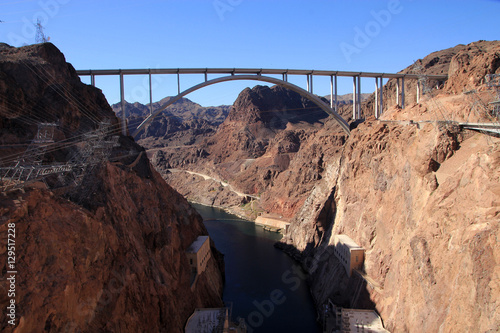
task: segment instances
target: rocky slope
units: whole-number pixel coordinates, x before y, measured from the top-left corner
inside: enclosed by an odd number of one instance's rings
[[[499,66],[500,58],[500,43],[496,42],[479,41],[466,45],[458,45],[454,47],[432,53],[403,70],[401,73],[439,75],[448,74],[449,78],[445,83],[432,80],[420,80],[421,90],[421,103],[416,103],[417,85],[417,80],[405,80],[405,109],[395,108],[396,102],[396,79],[390,79],[384,87],[385,114],[383,118],[389,120],[428,120],[432,121],[443,120],[463,122],[490,122],[494,120],[491,116],[485,113],[482,105],[486,106],[496,98],[490,89],[485,84],[485,75],[490,74],[495,74]],[[372,96],[364,109],[366,117],[372,114],[374,97]],[[464,93],[475,91],[474,95]]]
[[[136,138],[140,144],[149,149],[158,147],[173,146],[192,145],[200,142],[202,139],[215,133],[218,126],[226,119],[231,106],[203,107],[185,98],[181,98],[156,117]],[[125,102],[125,110],[129,126],[129,131],[132,133],[136,128],[150,113],[150,107],[137,102],[132,104]],[[164,107],[171,97],[166,97],[152,105],[153,112]],[[121,117],[121,103],[111,105],[118,117]]]
[[[77,188],[68,187],[51,190],[47,189],[28,188],[23,192],[10,192],[0,200],[0,234],[4,245],[7,241],[8,225],[14,223],[16,232],[16,326],[9,325],[5,310],[0,313],[0,327],[3,332],[67,332],[126,331],[182,332],[187,319],[196,307],[222,306],[223,260],[214,247],[205,271],[192,289],[189,263],[184,252],[198,236],[207,234],[200,217],[179,194],[166,184],[150,164],[143,149],[127,137],[120,137],[119,146],[114,148],[109,161],[97,166],[87,174],[81,186]],[[56,141],[75,138],[74,134],[94,129],[100,120],[107,118],[114,124],[119,123],[99,90],[82,84],[72,67],[53,44],[46,43],[13,49],[3,44],[0,50],[0,118],[1,128],[0,139],[3,144],[19,144],[30,140],[36,132],[36,123],[42,120],[60,122],[55,137]],[[77,145],[55,150],[49,159],[64,162]],[[6,271],[7,251],[5,246],[1,248],[2,286],[5,291],[7,286]],[[0,294],[0,306],[5,309],[11,300],[5,292]],[[23,150],[16,146],[9,153]]]
[[[259,212],[266,211],[290,218],[296,214],[313,188],[324,175],[324,166],[335,161],[337,154],[345,139],[336,127],[335,123],[327,120],[319,110],[299,96],[280,87],[257,87],[243,91],[235,102],[232,110],[224,123],[220,125],[215,134],[207,136],[192,147],[173,147],[157,150],[153,160],[156,168],[164,174],[168,182],[191,200],[231,208],[253,219]],[[384,87],[384,120],[426,120],[430,121],[445,120],[479,122],[492,120],[490,115],[479,106],[492,100],[493,94],[481,84],[475,94],[457,94],[449,88],[452,84],[428,81],[422,82],[420,103],[416,103],[416,80],[406,80],[406,109],[396,107],[396,80],[391,79]],[[456,76],[459,71],[454,69],[463,66],[458,64],[470,50],[475,59],[471,68],[464,69],[466,73],[475,72],[482,60],[487,63],[476,76],[494,73],[495,56],[498,52],[498,43],[478,42],[470,45],[461,45],[433,53],[402,71],[402,73],[443,74],[452,69],[451,82],[462,82],[467,90],[475,88]],[[258,205],[246,212],[239,209],[250,201],[249,197],[236,194],[227,187],[221,186],[221,181],[227,181],[237,192],[259,197]],[[362,105],[362,112],[368,118],[373,117],[374,97],[372,93]],[[349,121],[352,113],[349,103],[340,105],[340,113]],[[176,172],[168,173],[169,168],[193,171],[206,176]]]
[[[325,159],[325,176],[318,182],[293,220],[282,246],[299,259],[309,273],[313,296],[319,307],[329,298],[341,306],[377,309],[390,332],[495,332],[500,325],[500,289],[498,284],[500,253],[498,246],[500,214],[500,140],[496,138],[460,130],[454,125],[441,122],[401,122],[367,121],[352,131],[340,154]],[[500,74],[498,42],[480,42],[443,51],[434,63],[443,68],[457,66],[440,92],[416,105],[410,101],[408,109],[389,107],[382,119],[402,119],[423,120],[436,104],[450,105],[450,99],[462,97],[455,93],[474,88],[492,97],[481,79],[474,79],[492,73]],[[367,250],[363,269],[366,279],[361,279],[358,275],[348,278],[343,267],[332,252],[335,234],[346,234]],[[471,110],[471,103],[464,99],[456,101],[456,110]],[[485,113],[476,115],[478,120],[487,121],[490,117]],[[388,87],[387,94],[394,94],[395,90]],[[453,116],[453,109],[444,107],[449,111],[448,116]]]
[[[500,293],[498,282],[500,253],[498,249],[500,206],[499,142],[497,138],[460,130],[452,121],[498,122],[485,105],[494,98],[493,91],[485,85],[484,75],[500,73],[500,43],[482,41],[435,52],[401,72],[405,73],[450,74],[447,83],[427,82],[426,94],[416,104],[416,82],[406,81],[406,109],[396,106],[396,84],[391,79],[384,88],[385,110],[380,122],[373,119],[373,96],[361,107],[368,120],[361,124],[347,137],[327,119],[297,123],[276,121],[281,127],[269,128],[260,110],[273,110],[260,100],[259,88],[244,91],[235,105],[234,112],[220,128],[216,135],[190,150],[169,149],[157,153],[155,163],[156,167],[190,170],[198,173],[165,172],[163,176],[192,199],[206,196],[207,189],[211,193],[209,203],[220,205],[241,205],[241,212],[251,217],[263,210],[289,217],[291,225],[280,246],[298,259],[309,273],[312,293],[318,308],[329,298],[340,306],[376,309],[391,332],[495,332],[500,325],[499,308]],[[332,251],[335,234],[346,234],[367,250],[362,279],[357,274],[349,278]],[[241,193],[260,196],[260,208],[251,197],[230,196],[230,191],[214,179],[228,182]],[[274,95],[267,105],[277,103],[280,95]],[[342,111],[347,117],[351,111],[347,105]],[[474,95],[462,93],[475,89]]]
[[[248,88],[241,92],[226,120],[219,127],[216,133],[194,147],[187,149],[183,147],[159,150],[152,159],[155,166],[164,176],[169,184],[191,200],[217,206],[230,207],[234,212],[254,219],[259,212],[267,211],[287,217],[293,216],[303,203],[314,183],[323,176],[323,156],[339,149],[343,144],[345,137],[340,127],[315,105],[294,92],[279,86],[257,86],[252,89]],[[177,170],[186,170],[192,173],[166,171],[173,168]],[[350,112],[347,105],[341,109],[347,116]],[[220,185],[226,181],[231,187]]]

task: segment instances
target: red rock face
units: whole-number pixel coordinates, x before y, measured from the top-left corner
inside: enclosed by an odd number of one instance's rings
[[[162,172],[168,183],[191,200],[217,206],[231,207],[232,211],[250,218],[255,218],[258,212],[269,211],[289,218],[293,216],[302,205],[315,182],[323,177],[324,164],[337,153],[345,139],[343,132],[334,121],[328,119],[326,114],[310,101],[303,99],[300,95],[279,86],[270,87],[257,86],[252,89],[248,88],[241,92],[225,122],[220,126],[216,134],[195,147],[168,149],[158,153],[154,159],[155,167]],[[212,179],[204,179],[198,175],[179,172],[165,173],[166,167],[193,171],[230,184],[233,191]],[[259,204],[247,205],[249,199],[242,194],[261,197]],[[347,105],[341,109],[349,112]]]
[[[390,332],[444,332],[467,331],[482,332],[495,331],[500,325],[500,318],[497,313],[500,290],[494,276],[498,274],[499,252],[496,245],[499,234],[500,210],[498,189],[500,181],[499,165],[500,145],[498,138],[464,131],[443,122],[426,124],[368,121],[353,130],[336,162],[326,165],[325,177],[318,181],[294,219],[283,242],[302,262],[311,275],[313,297],[319,306],[329,298],[341,306],[377,309]],[[441,93],[433,95],[434,100],[423,100],[419,106],[411,105],[406,109],[390,107],[382,119],[401,120],[429,120],[428,114],[436,103],[440,105],[448,119],[461,119],[464,110],[470,111],[470,101],[452,93],[472,87],[466,77],[481,77],[491,70],[495,54],[485,50],[495,50],[499,42],[480,42],[458,48],[449,58],[457,67]],[[341,264],[333,254],[332,245],[335,234],[346,234],[367,250],[363,272],[367,274],[368,281],[355,276],[348,278]],[[488,93],[485,85],[476,80],[474,84],[478,91]],[[488,114],[476,115],[479,121],[489,121]],[[474,52],[463,55],[470,46]],[[464,57],[469,59],[469,65],[463,62]],[[485,59],[484,66],[479,64]]]
[[[89,211],[75,204],[44,191],[28,191],[15,208],[12,200],[2,200],[4,211],[2,218],[9,223],[16,223],[18,246],[18,272],[17,297],[20,321],[19,332],[36,332],[45,328],[49,331],[70,330],[94,331],[106,329],[116,331],[131,330],[136,331],[181,332],[185,321],[196,307],[221,306],[222,279],[217,262],[212,258],[208,265],[207,271],[199,281],[194,292],[190,289],[190,271],[185,251],[198,235],[207,234],[198,215],[181,196],[164,183],[154,170],[150,179],[143,179],[124,167],[107,164],[100,172],[96,180],[102,182],[97,195],[100,203]],[[0,231],[5,235],[7,224],[3,224]],[[2,320],[4,331],[9,331],[9,326]],[[6,257],[2,255],[1,264],[5,266]]]
[[[454,137],[446,129],[428,125],[419,129],[414,126],[385,125],[367,122],[353,132],[347,141],[340,165],[334,167],[337,173],[328,185],[335,204],[328,204],[325,193],[315,199],[315,189],[302,210],[316,212],[303,220],[296,219],[287,238],[289,243],[300,250],[317,249],[304,252],[310,263],[314,257],[311,273],[313,294],[319,305],[329,297],[342,306],[377,308],[390,332],[486,331],[495,330],[499,325],[500,319],[496,313],[500,291],[494,277],[497,273],[500,254],[495,244],[499,234],[500,210],[498,199],[500,142],[478,134],[463,141],[459,150]],[[364,270],[374,283],[368,284],[356,277],[348,279],[340,263],[330,252],[334,234],[346,234],[367,250]],[[314,210],[316,203],[323,210],[327,208],[332,217],[327,234],[318,242],[308,236],[319,220],[319,210]],[[437,163],[437,170],[428,166]]]
[[[195,287],[191,291],[190,270],[185,251],[198,236],[207,234],[201,219],[184,198],[167,185],[150,165],[142,148],[128,138],[120,137],[120,147],[115,148],[111,156],[112,162],[103,163],[86,176],[81,187],[61,189],[51,191],[26,188],[25,193],[15,192],[0,199],[0,234],[6,237],[9,223],[14,223],[16,231],[16,326],[9,325],[5,310],[0,313],[0,330],[7,332],[92,332],[107,331],[156,332],[182,332],[187,319],[196,307],[221,307],[223,261],[214,247],[206,270],[199,278]],[[108,117],[113,123],[117,121],[101,93],[96,89],[82,85],[71,66],[51,43],[16,49],[3,49],[0,64],[0,93],[10,106],[24,105],[22,111],[14,108],[12,113],[2,115],[2,141],[14,143],[34,135],[33,128],[26,125],[26,119],[35,124],[32,112],[46,108],[55,112],[47,114],[61,121],[58,139],[73,136],[72,129],[84,131],[92,128],[91,124],[81,112],[89,113],[96,120]],[[58,80],[46,81],[30,72],[42,65],[45,73],[52,73]],[[11,301],[3,291],[0,296],[0,307],[5,309]],[[65,86],[64,95],[48,93],[54,90],[54,85]],[[6,267],[7,255],[3,246],[0,266]],[[60,153],[53,158],[63,160],[68,155]],[[17,90],[17,94],[9,95],[9,89]],[[67,96],[78,96],[78,103]],[[48,105],[61,105],[54,109]]]
[[[310,274],[313,297],[320,307],[329,297],[341,306],[377,309],[390,332],[495,332],[500,325],[498,310],[500,291],[498,283],[500,254],[498,245],[500,214],[499,140],[495,138],[459,130],[454,126],[437,120],[472,121],[491,121],[490,116],[471,110],[472,102],[460,92],[476,88],[482,99],[492,94],[480,79],[486,74],[498,71],[498,42],[479,42],[433,53],[419,62],[427,74],[442,74],[450,71],[450,80],[416,103],[415,84],[408,81],[406,109],[397,108],[395,81],[390,81],[385,88],[384,99],[387,106],[381,122],[372,120],[359,125],[348,139],[327,122],[320,128],[288,127],[269,137],[265,153],[252,158],[244,149],[252,145],[237,146],[251,136],[237,136],[243,127],[237,125],[238,119],[263,123],[254,107],[248,115],[235,115],[225,126],[223,139],[203,148],[219,157],[216,164],[204,164],[195,151],[190,152],[190,168],[226,179],[248,193],[260,193],[263,209],[292,217],[292,224],[284,239],[285,247],[301,261]],[[364,271],[369,279],[348,278],[342,265],[333,254],[332,245],[335,234],[346,234],[367,250]],[[373,99],[362,107],[366,115],[373,113]],[[165,161],[175,161],[175,153],[165,154]],[[191,177],[190,183],[202,182],[201,178]],[[408,120],[434,122],[417,124]],[[411,66],[402,72],[410,73],[414,70]],[[257,133],[254,127],[248,127],[250,133]]]

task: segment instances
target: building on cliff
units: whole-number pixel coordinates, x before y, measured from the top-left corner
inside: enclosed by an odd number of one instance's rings
[[[334,252],[337,258],[341,261],[349,277],[351,276],[353,269],[358,269],[362,268],[364,261],[364,256],[365,250],[357,244],[349,237],[346,235],[335,235],[334,242]]]
[[[187,258],[188,258],[191,269],[192,277],[191,281],[192,287],[195,282],[198,275],[202,273],[205,269],[207,265],[208,260],[210,259],[211,255],[209,236],[198,236],[197,238],[190,246],[186,251]]]

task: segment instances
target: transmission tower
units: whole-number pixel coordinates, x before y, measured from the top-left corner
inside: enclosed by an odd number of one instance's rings
[[[90,174],[94,167],[101,163],[105,162],[108,158],[113,147],[119,146],[118,141],[119,136],[113,136],[109,139],[106,138],[109,132],[110,122],[108,120],[100,123],[99,127],[96,131],[89,132],[84,135],[84,144],[69,161],[68,164],[79,166],[73,173],[74,181],[74,185],[80,185],[82,180],[86,175]]]
[[[118,141],[118,136],[114,136],[107,140],[110,124],[109,122],[102,122],[97,130],[87,133],[84,138],[83,144],[69,161],[65,163],[59,163],[43,164],[43,158],[48,147],[55,144],[53,137],[56,124],[48,123],[43,123],[39,124],[37,133],[29,147],[21,157],[10,168],[0,168],[0,190],[7,191],[23,188],[25,185],[34,181],[45,181],[46,177],[53,175],[57,175],[59,180],[62,185],[67,185],[67,180],[73,180],[74,185],[80,185],[85,175],[89,174],[95,166],[106,161],[113,147],[119,146]]]
[[[45,35],[43,29],[44,29],[41,23],[40,19],[38,19],[36,25],[35,23],[36,31],[36,43],[45,43],[49,41],[50,37],[48,39]]]

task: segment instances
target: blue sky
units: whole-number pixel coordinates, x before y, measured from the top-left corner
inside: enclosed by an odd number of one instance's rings
[[[485,0],[467,1],[369,0],[359,1],[318,0],[157,0],[0,0],[0,41],[16,46],[35,43],[33,24],[39,17],[52,42],[64,53],[68,62],[78,69],[211,67],[239,67],[312,69],[385,72],[396,72],[434,51],[479,40],[499,40],[498,15],[500,11],[500,1]],[[254,86],[256,82],[233,82],[208,87],[186,97],[205,106],[233,103],[240,91],[247,86]],[[125,83],[127,100],[147,102],[147,77],[127,77]],[[177,92],[176,76],[159,76],[154,79],[154,101]],[[119,100],[118,77],[98,77],[96,83],[104,92],[111,104]],[[324,95],[329,93],[329,78],[315,78],[315,94]],[[182,89],[201,82],[202,76],[181,76]],[[349,93],[352,85],[349,79],[339,80],[339,93]],[[362,82],[363,92],[373,92],[374,82]],[[305,87],[305,77],[294,77],[291,81]]]

